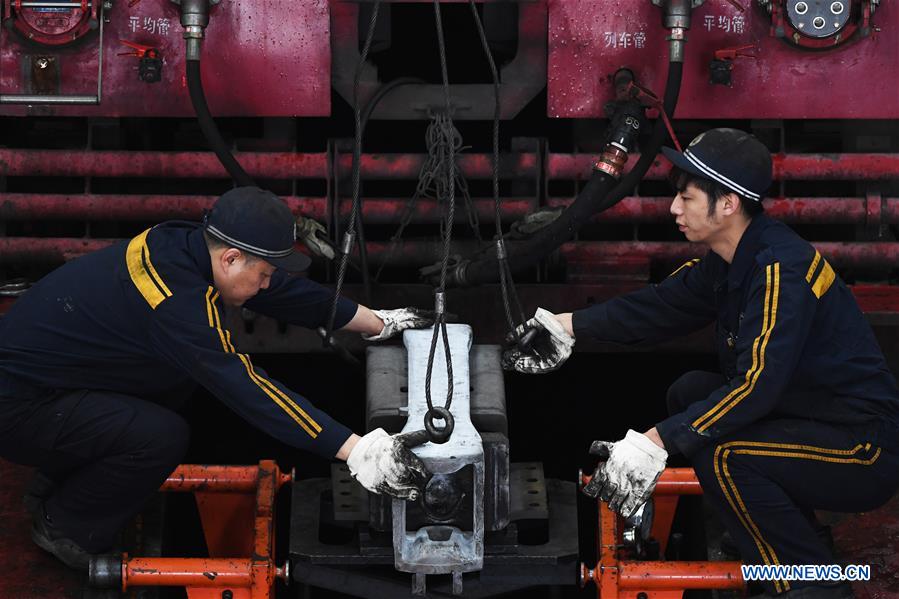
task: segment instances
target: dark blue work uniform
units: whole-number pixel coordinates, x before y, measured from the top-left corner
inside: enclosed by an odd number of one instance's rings
[[[0,324],[0,457],[36,467],[55,482],[58,490],[45,503],[46,513],[57,527],[89,552],[107,550],[118,530],[182,459],[190,433],[185,421],[173,410],[197,382],[254,426],[289,445],[332,459],[351,432],[302,397],[271,378],[235,347],[222,318],[222,302],[214,285],[210,257],[200,226],[189,223],[163,223],[127,241],[73,261],[46,276],[17,301]],[[327,322],[333,292],[307,279],[276,271],[269,286],[245,304],[248,309],[297,325],[315,327]],[[335,326],[343,327],[355,314],[358,305],[343,298],[339,304]]]
[[[668,395],[670,416],[656,427],[669,453],[682,453],[691,460],[706,496],[717,508],[747,564],[833,564],[832,553],[814,531],[813,510],[865,511],[888,501],[899,485],[899,391],[870,328],[850,291],[821,254],[784,224],[760,214],[753,219],[739,242],[731,265],[713,252],[685,264],[661,283],[573,313],[574,334],[628,345],[659,342],[700,329],[714,321],[722,373],[689,372],[672,385]],[[792,581],[774,581],[767,590],[778,593],[809,584]]]

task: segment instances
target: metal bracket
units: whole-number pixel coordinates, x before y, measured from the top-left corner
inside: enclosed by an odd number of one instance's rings
[[[0,104],[83,105],[99,105],[102,98],[103,48],[105,15],[104,4],[98,10],[99,29],[97,91],[96,96],[84,95],[49,95],[27,94],[0,94]],[[22,4],[23,6],[34,7],[48,6],[57,7],[66,4],[81,6],[81,4],[73,2],[68,3],[36,1]]]
[[[546,86],[548,43],[547,39],[548,13],[546,0],[515,0],[519,5],[518,40],[518,52],[512,60],[500,68],[501,119],[512,119]],[[353,92],[353,75],[360,60],[358,2],[334,2],[331,8],[332,86],[343,98],[352,104]],[[372,113],[372,119],[398,120],[426,118],[429,107],[443,107],[444,101],[442,85],[421,83],[402,86],[392,91]],[[455,109],[454,120],[484,120],[493,118],[493,84],[454,84],[452,88],[451,104]],[[363,65],[359,86],[359,98],[363,106],[383,83],[378,79],[376,66],[370,59]]]

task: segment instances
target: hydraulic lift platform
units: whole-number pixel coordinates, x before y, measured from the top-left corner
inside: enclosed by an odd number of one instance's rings
[[[75,573],[35,546],[30,539],[30,518],[22,504],[22,496],[33,473],[31,469],[0,460],[0,558],[3,564],[3,573],[0,577],[0,599],[117,599],[123,596],[119,591],[90,589],[87,584],[87,576]],[[872,581],[854,584],[858,599],[899,599],[899,495],[880,509],[865,514],[833,515],[831,519],[839,560],[843,564],[870,564],[872,573]],[[301,585],[294,584],[289,587],[279,589],[279,597],[305,596]],[[295,482],[294,493],[301,492],[306,481]],[[311,481],[310,487],[320,492],[321,482]],[[141,590],[133,589],[125,596],[138,597]],[[584,590],[584,596],[592,596],[595,590]],[[398,582],[392,581],[387,586],[393,587]],[[320,568],[312,567],[307,575]]]

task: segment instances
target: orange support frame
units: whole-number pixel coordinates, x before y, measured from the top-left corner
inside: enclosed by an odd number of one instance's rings
[[[229,590],[231,599],[272,599],[276,577],[287,581],[289,576],[287,564],[278,569],[274,562],[275,534],[275,496],[280,487],[293,479],[293,475],[282,473],[274,461],[264,459],[256,466],[218,466],[180,465],[162,486],[162,490],[176,492],[193,492],[197,501],[210,558],[149,558],[122,556],[122,591],[138,586],[183,586],[189,599],[221,599]]]
[[[739,562],[667,561],[636,561],[623,559],[625,552],[621,534],[623,520],[609,508],[606,502],[598,500],[598,515],[597,552],[599,559],[594,569],[581,564],[580,573],[581,587],[591,580],[597,587],[597,597],[604,599],[680,599],[686,589],[743,589],[744,585]],[[669,468],[662,473],[654,492],[655,513],[651,535],[660,542],[660,551],[664,553],[678,499],[681,495],[701,494],[702,490],[694,471],[688,468]],[[581,475],[581,485],[590,481],[591,476]]]

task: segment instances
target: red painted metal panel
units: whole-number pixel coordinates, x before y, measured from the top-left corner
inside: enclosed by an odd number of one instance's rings
[[[9,193],[0,195],[0,219],[16,221],[62,219],[95,221],[118,220],[168,220],[173,219],[200,220],[204,210],[210,209],[218,197],[184,195],[58,194]],[[814,224],[899,224],[899,198],[877,198],[874,202],[880,205],[878,210],[871,210],[867,198],[842,197],[838,198],[811,197],[807,198],[770,198],[765,200],[765,211],[769,216],[791,223]],[[595,222],[618,223],[672,223],[670,208],[672,197],[627,197],[590,220]],[[363,220],[365,224],[399,224],[407,209],[408,198],[363,198]],[[294,213],[320,221],[328,220],[328,199],[324,197],[307,197],[287,196],[282,198]],[[443,210],[436,200],[420,199],[412,206],[410,222],[436,224],[443,218]],[[502,198],[501,203],[501,217],[504,223],[519,219],[535,208],[533,200],[522,198]],[[472,203],[482,222],[490,222],[494,215],[494,200],[486,198],[473,198]],[[549,198],[548,207],[566,207],[572,203],[571,198]],[[348,218],[353,207],[347,198],[340,205],[341,217]]]
[[[227,178],[227,173],[212,152],[165,152],[0,149],[0,176],[66,176],[206,178]],[[774,180],[899,179],[899,154],[870,153],[806,154],[780,154],[773,155]],[[254,177],[279,179],[328,178],[327,153],[255,152],[239,152],[234,155],[248,173]],[[505,179],[535,176],[542,168],[548,179],[589,179],[595,155],[548,153],[545,165],[540,165],[534,153],[502,154],[500,176]],[[364,153],[361,158],[361,175],[368,180],[417,179],[427,155],[418,153]],[[488,179],[492,176],[492,156],[484,153],[469,153],[458,156],[459,171],[467,178]],[[664,179],[670,170],[670,163],[660,156],[644,177],[653,180]],[[340,155],[337,171],[342,174],[351,173],[351,155]],[[635,164],[639,156],[631,155],[629,165]]]
[[[613,241],[605,242],[584,241],[565,243],[560,247],[559,255],[570,263],[607,265],[632,260],[652,261],[667,265],[679,263],[706,253],[706,247],[699,244],[676,242],[628,241]],[[0,237],[0,263],[61,263],[124,240],[106,239],[12,237]],[[899,242],[813,242],[814,246],[838,268],[887,269],[899,264]],[[401,241],[391,253],[389,242],[367,242],[369,262],[377,265],[389,260],[392,266],[423,266],[441,259],[443,252],[443,243],[435,239],[427,241]],[[453,244],[453,252],[471,256],[479,248],[475,242],[462,241]],[[508,245],[514,249],[517,244],[513,242]]]
[[[204,87],[213,116],[327,116],[330,112],[330,26],[327,0],[229,0],[213,8],[203,48],[202,67]],[[108,13],[109,22],[105,24],[103,51],[103,98],[100,106],[73,106],[65,107],[0,105],[0,115],[189,116],[193,114],[186,88],[184,50],[178,7],[169,0],[142,0],[138,2],[117,2]],[[0,94],[32,93],[22,82],[30,70],[21,62],[24,56],[56,56],[59,65],[61,94],[95,94],[97,86],[98,35],[90,35],[83,43],[70,48],[41,50],[25,46],[6,28],[0,29]],[[138,78],[138,58],[118,55],[131,50],[120,42],[129,41],[158,48],[163,58],[162,81],[147,84]]]
[[[899,20],[899,6],[894,2],[883,2],[873,17],[874,32],[870,37],[851,41],[835,49],[811,52],[797,48],[769,35],[770,17],[755,1],[739,0],[746,10],[742,12],[724,0],[707,1],[692,13],[692,26],[687,35],[683,82],[676,115],[680,118],[792,118],[899,118],[895,85],[885,83],[899,81],[899,37],[895,33]],[[602,105],[613,98],[612,76],[621,66],[633,69],[639,82],[661,95],[667,70],[667,31],[661,27],[661,10],[648,2],[632,0],[549,0],[549,43],[548,114],[553,117],[578,118],[603,116]],[[738,58],[735,62],[732,87],[709,84],[709,64],[716,50],[752,44],[757,58]]]

